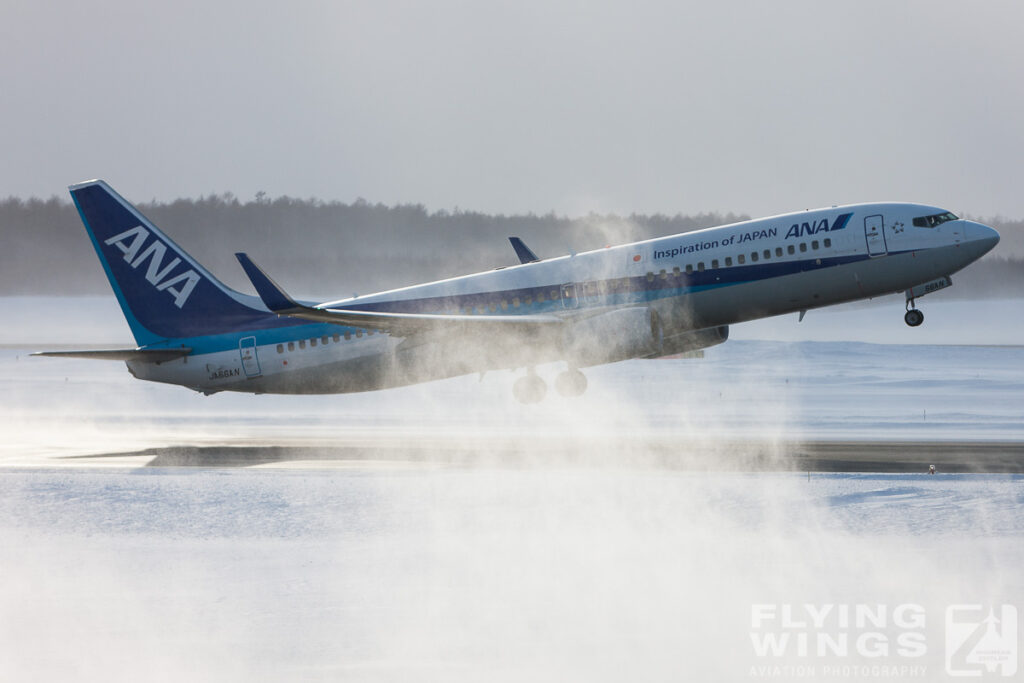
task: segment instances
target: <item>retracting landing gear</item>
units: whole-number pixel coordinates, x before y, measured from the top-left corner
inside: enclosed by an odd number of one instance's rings
[[[547,392],[547,386],[543,379],[536,375],[531,367],[526,376],[517,379],[513,386],[513,393],[515,398],[520,402],[526,404],[536,403],[542,400],[545,396]]]
[[[915,301],[912,297],[907,300],[907,308],[904,319],[907,325],[911,327],[916,327],[921,325],[924,320],[924,314],[919,310],[915,308]]]
[[[924,316],[922,312],[916,309],[915,304],[916,298],[950,287],[953,283],[949,276],[945,276],[913,287],[905,291],[907,310],[905,316],[905,321],[908,326],[915,327],[920,326],[924,320]]]
[[[516,380],[513,385],[513,395],[520,403],[531,404],[539,402],[545,398],[547,391],[547,384],[535,372],[533,368],[529,368],[526,375]],[[567,370],[560,373],[555,379],[554,385],[557,392],[564,397],[576,397],[581,395],[587,390],[588,382],[584,374],[576,368],[570,366]]]
[[[574,397],[579,396],[587,390],[588,383],[585,375],[577,369],[570,367],[569,369],[561,373],[556,377],[555,384],[555,388],[560,395],[566,397]]]

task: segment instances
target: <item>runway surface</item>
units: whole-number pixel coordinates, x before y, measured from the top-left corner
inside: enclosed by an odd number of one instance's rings
[[[28,357],[25,349],[0,349],[0,376],[6,388],[1,424],[6,438],[0,448],[0,466],[202,465],[207,466],[358,466],[372,462],[411,466],[602,466],[735,471],[754,470],[922,472],[932,463],[948,472],[1022,472],[1024,456],[1024,347],[904,346],[830,342],[785,343],[737,340],[708,350],[703,359],[633,361],[589,369],[590,390],[578,400],[550,394],[540,405],[522,406],[511,399],[512,372],[504,371],[367,394],[320,396],[199,395],[184,388],[134,381],[120,363]],[[550,380],[561,369],[554,364],[538,370]]]
[[[977,605],[998,610],[1024,601],[1024,478],[1018,475],[726,473],[568,467],[417,469],[124,468],[0,467],[0,673],[5,680],[172,681],[511,681],[826,680],[946,680],[945,618],[950,605]],[[833,614],[817,628],[781,625],[782,610],[806,607],[884,610],[883,626],[846,624]],[[751,640],[790,632],[850,640],[847,652],[803,655],[794,647],[766,654]],[[896,645],[907,633],[923,646],[908,653]],[[913,622],[895,621],[896,610],[915,615]]]
[[[733,340],[698,360],[630,362],[588,371],[591,386],[584,398],[521,406],[510,398],[511,373],[493,373],[366,395],[299,397],[200,394],[133,380],[120,364],[29,358],[24,348],[0,349],[3,442],[0,446],[0,678],[6,680],[165,681],[397,681],[954,680],[949,674],[979,669],[946,643],[949,609],[973,605],[974,634],[987,616],[1024,604],[1024,475],[976,472],[1020,472],[1024,434],[1024,349],[1017,347],[925,346]],[[841,651],[764,650],[764,640],[789,633],[850,643]],[[835,616],[840,608],[884,611],[884,626],[847,624]],[[806,605],[829,616],[811,627]],[[783,625],[781,614],[804,610]],[[540,368],[550,380],[559,367]]]
[[[136,464],[151,467],[241,467],[303,465],[310,467],[481,467],[521,468],[542,465],[552,467],[649,468],[694,471],[739,471],[886,472],[923,473],[934,465],[938,471],[952,473],[1024,473],[1024,442],[881,442],[859,441],[781,442],[740,442],[718,441],[707,444],[690,444],[684,452],[675,441],[645,441],[638,450],[636,443],[620,444],[603,439],[595,443],[576,442],[568,444],[555,440],[510,446],[482,441],[476,444],[457,439],[424,439],[411,444],[405,439],[389,444],[384,438],[373,444],[341,445],[190,445],[158,447],[129,452],[63,457],[50,463],[67,465]],[[627,460],[620,457],[628,445],[634,452]]]

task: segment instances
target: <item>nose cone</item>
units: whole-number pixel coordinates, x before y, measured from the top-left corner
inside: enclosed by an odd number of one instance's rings
[[[968,241],[978,249],[980,255],[986,253],[995,247],[1000,240],[1000,236],[998,232],[992,228],[983,224],[970,221],[967,221],[967,225],[966,236]]]

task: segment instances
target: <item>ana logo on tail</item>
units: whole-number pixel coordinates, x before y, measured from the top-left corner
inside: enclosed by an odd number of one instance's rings
[[[176,256],[163,268],[163,261],[168,247],[158,240],[153,240],[146,246],[151,233],[140,225],[105,240],[105,244],[116,246],[124,255],[124,259],[135,270],[148,258],[149,262],[146,272],[146,280],[159,291],[166,291],[173,296],[175,305],[179,308],[183,307],[201,277],[191,268],[174,276],[170,275],[182,260]]]

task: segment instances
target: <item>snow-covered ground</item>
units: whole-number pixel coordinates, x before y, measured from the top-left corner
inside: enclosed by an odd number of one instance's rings
[[[539,457],[507,467],[498,456],[475,467],[430,468],[407,462],[301,463],[255,468],[146,468],[150,455],[118,459],[69,458],[173,445],[322,445],[388,440],[412,449],[432,438],[463,439],[479,448],[558,437],[572,444],[677,439],[680,446],[726,440],[1024,440],[1024,339],[995,325],[985,335],[1010,347],[870,344],[868,317],[903,331],[897,309],[850,309],[852,342],[810,336],[757,341],[741,334],[697,360],[629,362],[587,371],[592,387],[577,401],[550,396],[538,406],[520,406],[510,398],[511,373],[495,373],[364,395],[299,397],[200,394],[132,379],[121,364],[26,357],[27,348],[0,349],[0,407],[0,680],[473,680],[942,680],[952,672],[978,671],[949,633],[993,641],[987,610],[1004,619],[1024,606],[1024,476],[679,472],[642,465],[627,446],[614,466]],[[77,341],[30,322],[6,338],[13,344]],[[101,326],[81,342],[125,342],[125,334]],[[809,313],[805,322],[775,321],[788,334],[832,312]],[[1007,652],[1021,643],[1005,624],[998,627]],[[21,321],[47,316],[20,300]],[[847,647],[816,651],[822,636]],[[924,329],[945,315],[934,307]]]

